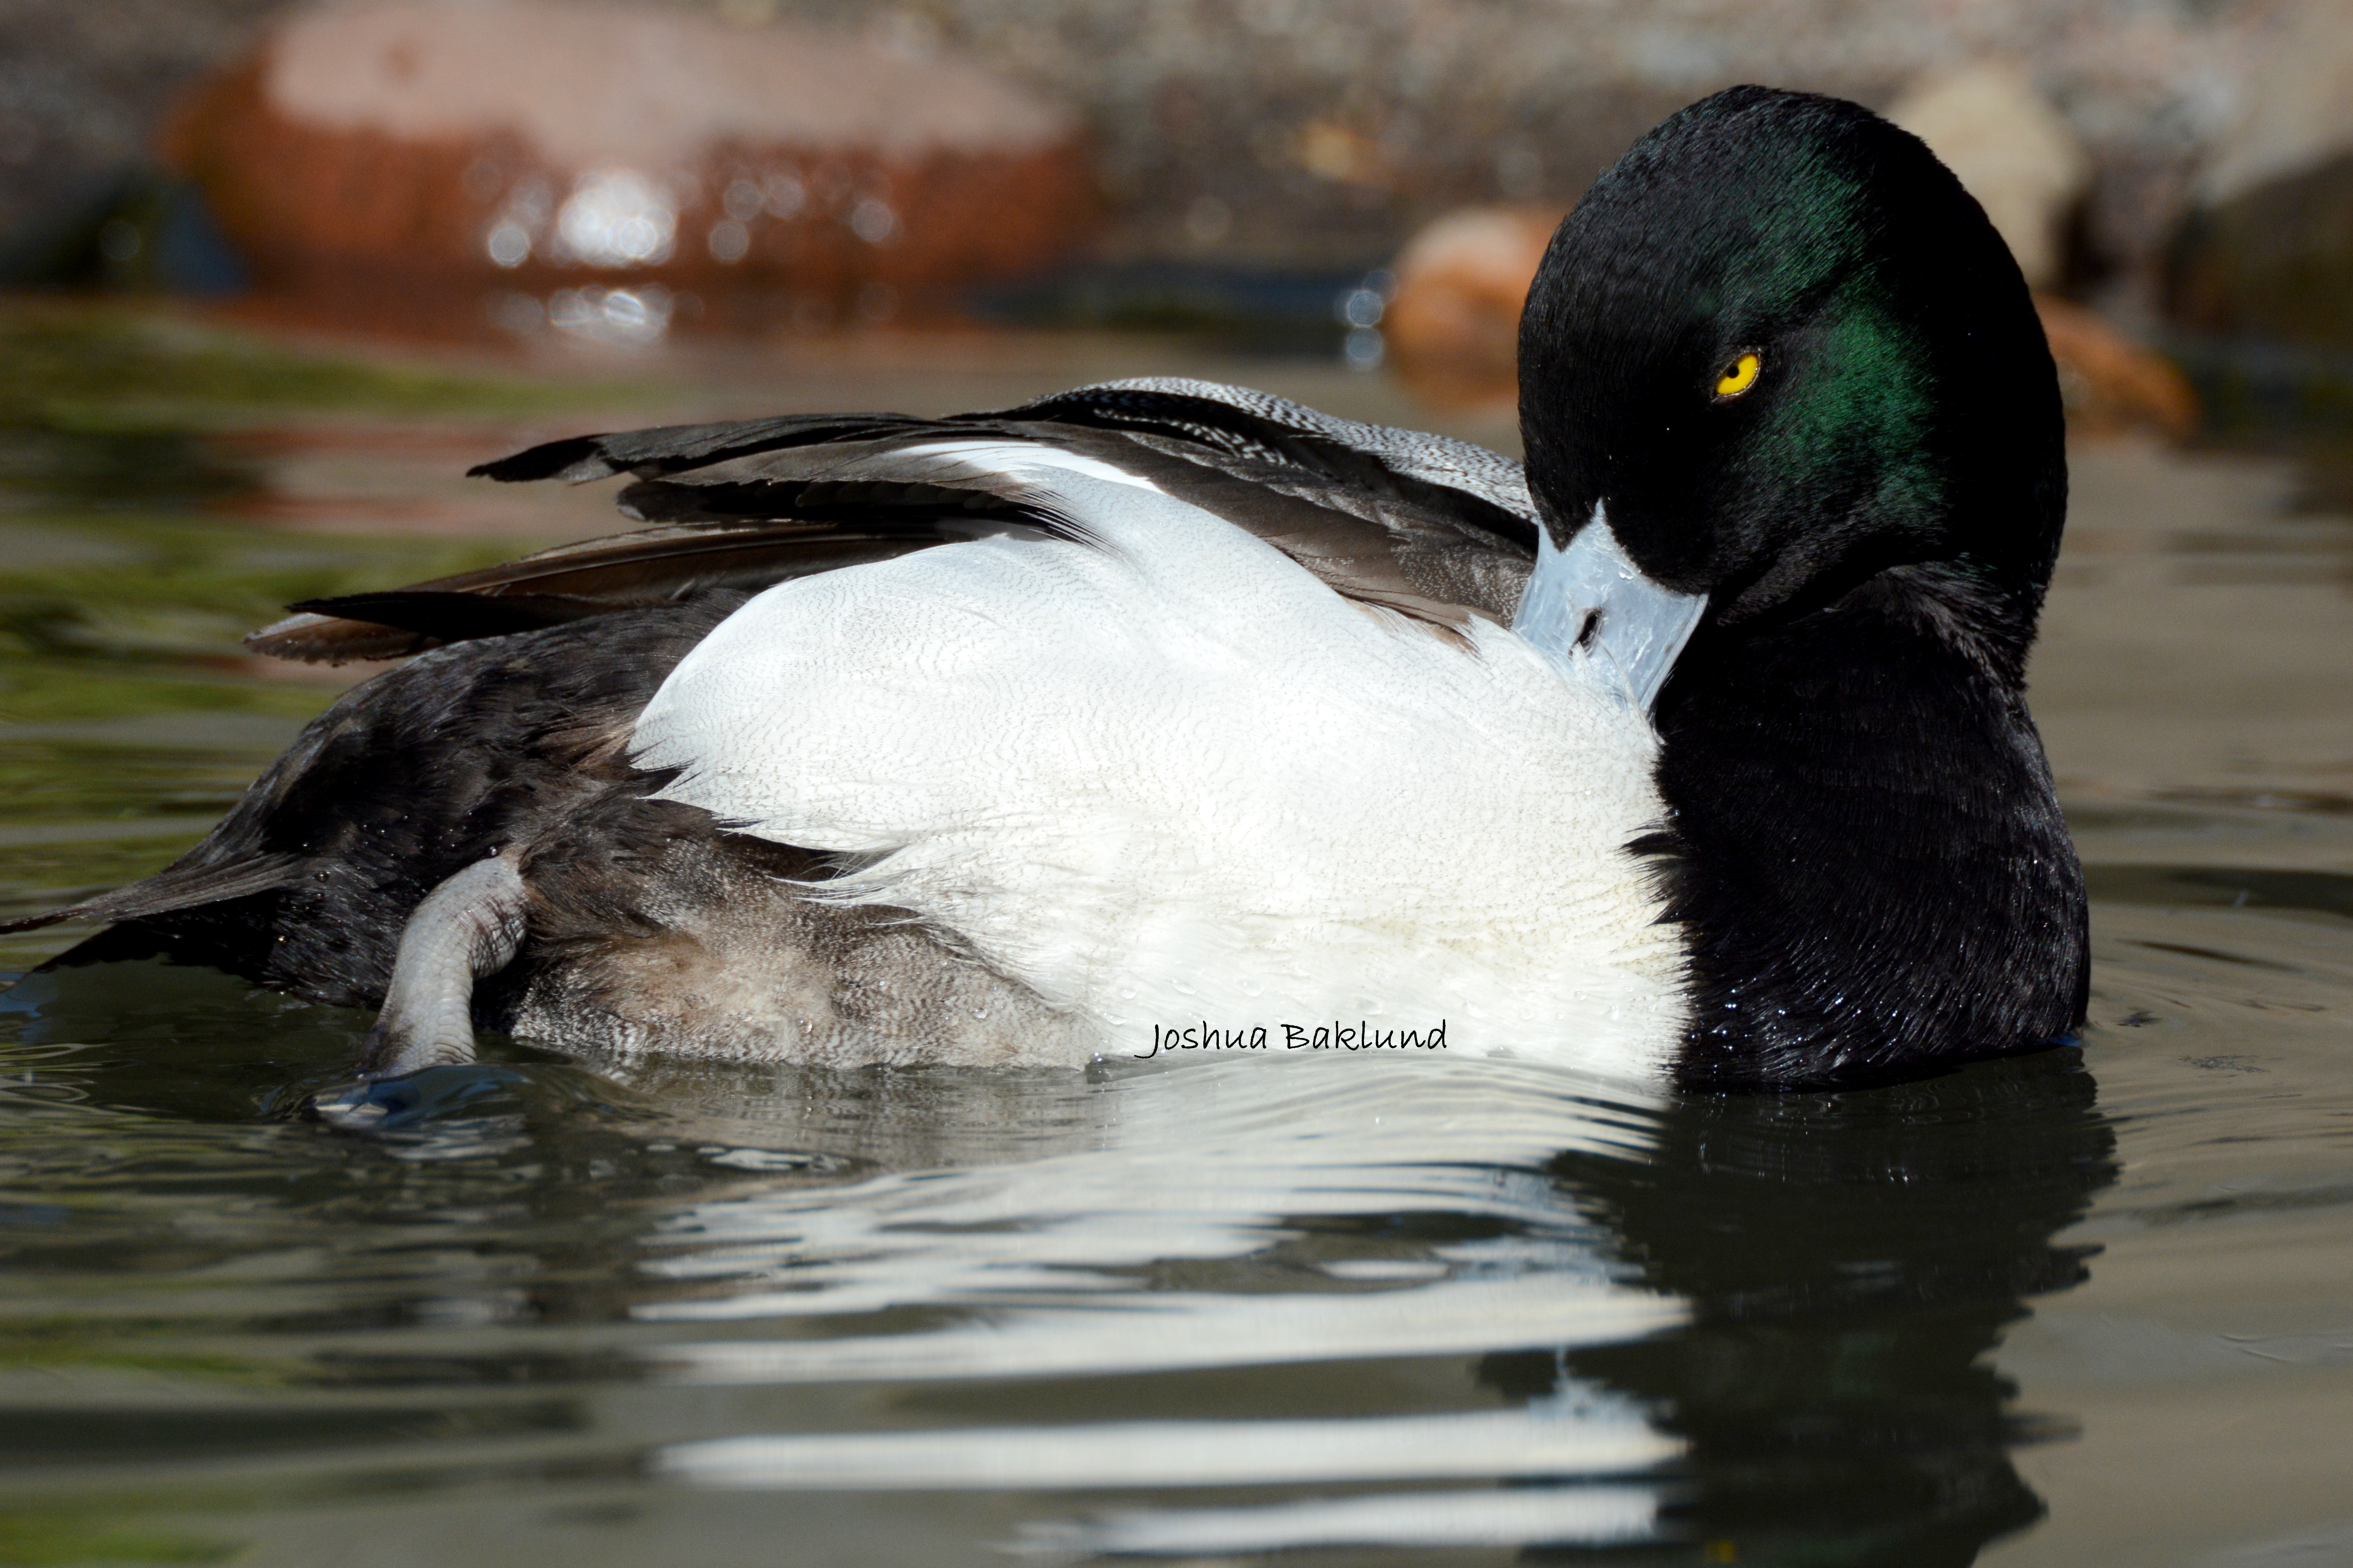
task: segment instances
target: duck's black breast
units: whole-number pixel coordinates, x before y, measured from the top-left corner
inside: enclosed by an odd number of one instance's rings
[[[1932,569],[1885,572],[1830,606],[1728,644],[1695,644],[1662,698],[1660,783],[1672,828],[1652,843],[1667,870],[1670,918],[1683,922],[1691,948],[1693,1025],[1678,1076],[1703,1088],[1807,1087],[1912,1076],[1969,1058],[2045,1046],[2082,1021],[2088,982],[2087,910],[2080,871],[2037,731],[2017,686],[1989,676],[1985,652],[1966,634],[1968,590]]]

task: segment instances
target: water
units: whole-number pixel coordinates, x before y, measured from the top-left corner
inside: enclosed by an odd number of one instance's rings
[[[1090,1074],[847,1073],[559,1059],[516,1043],[373,1095],[374,1131],[341,1131],[301,1114],[306,1096],[358,1096],[344,1068],[369,1020],[152,960],[62,969],[27,979],[0,1004],[0,1563],[710,1564],[1290,1558],[1303,1563],[2311,1564],[2353,1560],[2353,803],[2347,800],[2353,530],[2295,507],[2295,472],[2273,463],[2087,450],[2036,690],[2095,894],[2094,1017],[2081,1046],[1867,1094],[1651,1100],[1513,1064],[1347,1059],[1106,1067]],[[1413,417],[1381,381],[1316,364],[1205,363],[1169,342],[1028,339],[800,350],[794,360],[565,370],[563,384],[452,380],[425,401],[362,379],[273,404],[269,382],[157,403],[144,381],[20,407],[0,444],[0,908],[25,911],[155,868],[193,839],[333,689],[239,657],[233,635],[293,595],[401,580],[609,525],[601,492],[471,492],[448,476],[513,441],[565,428],[765,406],[974,406],[1123,369],[1186,369],[1249,378],[1359,416]],[[19,971],[77,933],[40,931],[0,946]],[[141,339],[162,380],[195,350]]]

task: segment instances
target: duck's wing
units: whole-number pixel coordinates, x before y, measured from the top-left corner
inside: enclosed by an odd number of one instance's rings
[[[1518,464],[1467,442],[1334,418],[1267,395],[1198,381],[1138,380],[1079,388],[1010,409],[931,420],[887,415],[810,416],[587,436],[543,445],[473,470],[495,479],[586,481],[627,473],[620,508],[650,527],[555,548],[494,567],[391,591],[297,604],[294,615],[247,639],[258,652],[308,661],[398,657],[439,644],[513,632],[674,600],[713,586],[745,590],[1012,527],[1084,536],[1087,527],[1057,489],[1055,476],[1077,472],[1166,492],[1212,513],[1280,548],[1342,595],[1447,627],[1474,617],[1508,620],[1533,558],[1536,520]]]

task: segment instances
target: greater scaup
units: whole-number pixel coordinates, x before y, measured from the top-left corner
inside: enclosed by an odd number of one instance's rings
[[[1976,204],[1915,138],[1842,100],[1739,87],[1685,109],[1638,142],[1558,228],[1526,304],[1520,344],[1525,468],[1464,443],[1331,418],[1261,394],[1179,380],[1112,383],[958,418],[798,416],[560,440],[478,469],[501,481],[633,475],[621,502],[647,529],[399,591],[301,605],[253,646],[303,659],[418,655],[338,700],[203,844],[159,877],[49,917],[113,921],[303,996],[385,1008],[363,1066],[380,1074],[470,1056],[478,1022],[554,1043],[827,1062],[1061,1062],[1257,1042],[1507,1053],[1697,1086],[1806,1086],[1913,1072],[2052,1041],[2082,1018],[2088,965],[2083,883],[2023,694],[2023,668],[2065,509],[2062,416],[2052,364],[2020,272]]]

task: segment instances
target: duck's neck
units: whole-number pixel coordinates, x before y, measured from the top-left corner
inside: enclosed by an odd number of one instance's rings
[[[1694,1086],[1828,1083],[1916,1071],[1927,1061],[2035,1047],[2081,1021],[2088,963],[2082,877],[2018,679],[2032,608],[1999,604],[1934,567],[1885,571],[1833,605],[1769,631],[1692,647],[1659,705],[1661,787],[1672,815],[1665,851],[1671,917],[1687,923],[1695,1007],[1682,1074]]]

